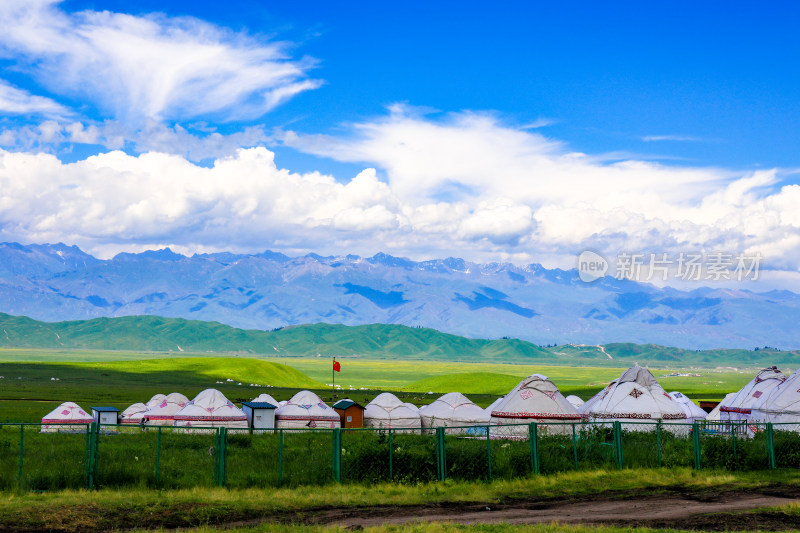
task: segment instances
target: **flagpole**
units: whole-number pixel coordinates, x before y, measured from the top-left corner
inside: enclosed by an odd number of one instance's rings
[[[335,385],[335,356],[333,357],[332,372],[332,393],[331,402],[333,403],[334,399]]]

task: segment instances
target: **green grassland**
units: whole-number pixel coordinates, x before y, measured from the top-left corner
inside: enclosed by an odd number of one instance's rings
[[[0,501],[0,525],[11,530],[106,531],[147,525],[151,528],[182,528],[267,522],[262,530],[295,531],[288,525],[269,524],[270,519],[292,522],[316,509],[334,508],[343,509],[384,505],[388,502],[400,506],[466,503],[498,503],[524,500],[543,501],[601,494],[612,490],[642,495],[659,494],[672,490],[717,494],[735,490],[757,490],[774,484],[776,472],[733,472],[693,471],[688,468],[659,469],[603,470],[564,473],[491,483],[451,481],[410,485],[383,483],[369,485],[353,484],[298,487],[293,489],[228,489],[208,488],[156,491],[145,488],[120,490],[108,489],[94,492],[69,490],[46,493],[7,493]],[[781,470],[781,483],[788,486],[800,486],[800,473],[795,470]],[[434,525],[432,531],[500,531],[496,529],[467,528]],[[566,531],[606,533],[629,530],[613,528],[590,528],[574,527]],[[797,515],[797,508],[789,506],[785,513]],[[543,527],[534,531],[559,531],[563,529]],[[321,529],[299,527],[298,531],[317,531]],[[430,531],[421,525],[410,531]],[[399,527],[377,531],[407,531]]]

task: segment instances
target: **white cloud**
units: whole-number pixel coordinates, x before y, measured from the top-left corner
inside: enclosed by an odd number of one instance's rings
[[[671,142],[701,142],[705,140],[705,139],[699,137],[687,135],[651,135],[642,137],[642,140],[646,142],[673,141]]]
[[[15,87],[5,81],[0,79],[0,114],[23,115],[65,116],[71,114],[66,108],[49,98],[33,95],[27,91]]]
[[[0,50],[7,57],[17,60],[16,68],[27,70],[54,94],[87,99],[108,115],[125,122],[140,123],[146,120],[177,120],[209,114],[224,114],[228,120],[258,117],[298,93],[318,87],[321,82],[307,78],[308,71],[315,65],[312,59],[291,60],[288,53],[289,45],[235,33],[193,18],[171,18],[158,14],[137,16],[108,12],[87,11],[71,14],[59,9],[57,0],[6,0],[0,4],[0,18],[3,22],[3,30],[0,34]]]

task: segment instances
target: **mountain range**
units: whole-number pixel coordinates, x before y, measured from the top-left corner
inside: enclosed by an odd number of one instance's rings
[[[584,284],[575,270],[547,269],[538,264],[518,265],[507,263],[479,264],[456,258],[425,261],[414,261],[381,253],[368,258],[351,255],[323,257],[312,253],[298,258],[271,251],[255,254],[214,253],[184,256],[167,249],[137,253],[121,253],[106,261],[92,256],[75,247],[62,244],[33,244],[1,243],[0,248],[0,312],[51,322],[106,317],[149,315],[217,322],[238,328],[268,330],[301,324],[332,323],[353,326],[378,323],[423,327],[472,338],[519,338],[538,345],[574,343],[594,345],[623,342],[671,345],[689,349],[775,347],[789,349],[799,347],[800,295],[787,291],[759,292],[703,287],[688,291],[607,277]]]

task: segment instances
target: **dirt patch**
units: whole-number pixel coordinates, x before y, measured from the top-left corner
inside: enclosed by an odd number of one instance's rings
[[[754,529],[780,531],[800,529],[800,517],[773,511],[748,511],[786,504],[798,500],[800,492],[796,487],[780,487],[776,486],[753,492],[732,491],[726,492],[686,492],[679,490],[662,494],[635,495],[618,492],[582,498],[571,498],[564,500],[526,500],[522,499],[495,504],[449,504],[403,507],[384,506],[360,508],[319,510],[310,514],[279,517],[277,521],[311,524],[336,525],[350,529],[387,524],[403,524],[419,522],[448,522],[464,524],[485,523],[531,524],[557,522],[568,524],[601,524],[634,527],[697,529],[713,531],[748,530]]]

